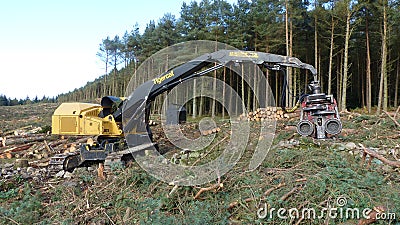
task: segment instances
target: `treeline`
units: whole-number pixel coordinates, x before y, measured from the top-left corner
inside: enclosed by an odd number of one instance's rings
[[[57,98],[51,98],[44,96],[40,99],[37,96],[31,100],[28,95],[25,99],[19,99],[13,98],[15,99],[8,98],[4,95],[0,95],[0,106],[7,106],[24,105],[38,103],[53,103],[57,102]]]
[[[97,55],[104,63],[104,75],[80,88],[58,96],[58,101],[89,101],[107,95],[123,96],[129,81],[140,64],[151,55],[162,48],[181,42],[191,40],[210,40],[222,42],[243,50],[253,50],[297,57],[304,62],[314,65],[318,72],[323,91],[336,96],[340,109],[363,107],[370,113],[374,106],[378,113],[392,106],[397,107],[399,103],[400,43],[400,5],[398,1],[378,0],[342,0],[318,0],[306,1],[284,0],[280,1],[266,0],[239,0],[232,5],[222,0],[203,0],[198,3],[194,1],[182,4],[179,20],[167,13],[158,22],[150,21],[143,33],[139,34],[139,28],[136,24],[131,31],[126,31],[122,38],[117,35],[113,38],[107,37],[101,42]],[[303,92],[309,80],[297,71],[288,70],[288,80],[291,92],[296,95]],[[240,93],[250,107],[247,90],[242,84],[229,83],[238,81],[227,77],[226,81]],[[279,98],[282,79],[268,77],[269,83],[273,88],[275,99]],[[295,101],[287,96],[289,105]],[[218,73],[219,78],[223,75]]]

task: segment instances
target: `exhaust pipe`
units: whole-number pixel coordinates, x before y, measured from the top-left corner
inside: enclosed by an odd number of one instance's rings
[[[311,122],[306,120],[301,120],[297,125],[297,131],[300,135],[305,136],[310,136],[314,131],[314,127],[312,123]]]
[[[338,119],[332,118],[334,119],[330,119],[325,122],[325,129],[326,133],[333,135],[336,135],[340,133],[342,129],[342,125],[340,121]]]

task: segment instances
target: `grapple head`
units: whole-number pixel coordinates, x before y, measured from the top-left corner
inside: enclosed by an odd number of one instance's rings
[[[336,135],[340,133],[342,129],[342,125],[340,119],[336,101],[332,95],[328,95],[321,93],[321,89],[318,82],[312,82],[309,87],[313,93],[305,97],[301,103],[301,108],[300,121],[297,125],[297,130],[300,135],[305,136],[311,136],[317,139],[324,139],[331,136]]]

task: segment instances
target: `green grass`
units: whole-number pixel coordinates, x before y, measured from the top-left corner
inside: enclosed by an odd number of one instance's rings
[[[236,166],[221,178],[224,187],[216,191],[203,192],[198,200],[193,198],[201,188],[213,185],[216,181],[196,187],[180,187],[170,196],[173,187],[154,178],[136,164],[124,170],[116,170],[116,178],[103,181],[90,174],[83,174],[70,180],[64,180],[41,193],[34,187],[24,188],[23,194],[17,193],[18,185],[2,184],[3,198],[7,202],[0,205],[0,224],[9,224],[11,219],[24,225],[26,221],[61,224],[79,223],[84,224],[98,223],[105,224],[272,224],[293,224],[299,220],[258,218],[257,211],[266,204],[276,208],[292,208],[313,207],[319,212],[328,202],[334,204],[337,197],[346,197],[347,203],[343,208],[372,208],[378,206],[386,206],[400,218],[400,174],[398,169],[388,168],[375,159],[369,167],[361,163],[360,154],[349,154],[349,150],[342,150],[337,147],[348,142],[361,143],[368,147],[377,147],[381,149],[397,149],[398,140],[389,137],[399,133],[389,119],[366,115],[360,115],[349,120],[343,118],[344,127],[353,131],[334,140],[317,141],[299,136],[292,131],[281,129],[288,124],[296,124],[292,121],[285,123],[279,122],[273,146],[260,167],[251,172],[245,171],[253,151],[246,151],[242,158]],[[248,150],[252,149],[258,142],[257,123],[251,123],[252,129]],[[199,164],[215,159],[224,148],[227,142],[223,142],[217,147]],[[280,147],[279,141],[287,141],[291,138],[298,140],[299,144]],[[337,219],[330,219],[329,224],[338,224],[342,222],[349,222],[356,224],[357,220]],[[226,130],[217,134],[211,146],[227,135]],[[324,220],[305,220],[300,224],[323,224]],[[269,195],[264,196],[265,191],[284,183],[282,187],[272,191]],[[185,126],[197,127],[192,123],[197,123],[200,119],[188,121]],[[280,199],[295,188],[297,190],[285,200]],[[217,124],[221,126],[227,122],[216,117]],[[238,201],[236,206],[229,209],[229,204]],[[29,212],[36,207],[33,213],[22,213],[21,209]],[[389,221],[380,221],[375,224],[387,224]],[[186,163],[190,165],[197,159],[191,159]],[[387,159],[394,160],[391,156],[386,155]],[[65,182],[75,182],[66,186]],[[47,205],[50,207],[42,207],[38,204]],[[246,203],[245,199],[253,199]],[[209,151],[209,147],[202,152]]]

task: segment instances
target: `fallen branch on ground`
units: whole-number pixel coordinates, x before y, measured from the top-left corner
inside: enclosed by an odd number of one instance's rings
[[[365,161],[366,157],[367,154],[368,156],[369,154],[370,158],[368,162],[368,165],[370,165],[373,158],[376,158],[386,164],[395,167],[400,168],[400,162],[398,161],[394,161],[387,159],[381,155],[374,151],[365,147],[361,144],[359,145],[363,148],[364,154],[363,152],[362,163],[366,162]]]
[[[280,188],[286,185],[285,183],[279,183],[278,185],[270,188],[265,191],[263,195],[262,199],[266,199],[264,198],[267,197],[271,192]],[[239,204],[239,201],[235,201],[229,204],[228,209],[231,209],[235,207]],[[251,197],[247,198],[242,201],[246,203],[249,202],[254,201],[255,199]]]
[[[400,127],[400,124],[395,118],[391,117],[389,113],[385,111],[383,111],[395,124],[396,126]]]
[[[263,196],[265,197],[269,196],[271,192],[280,188],[286,185],[285,183],[279,183],[277,186],[269,188],[269,189],[264,192]]]
[[[400,105],[397,109],[393,118],[396,119],[396,117],[398,113],[400,110]]]
[[[294,187],[294,188],[280,198],[281,201],[284,201],[288,198],[293,194],[302,188],[297,187]]]
[[[196,165],[199,161],[206,157],[208,154],[212,152],[214,148],[220,144],[230,136],[226,136],[223,138],[215,144],[203,155],[192,164],[192,167]]]
[[[209,187],[205,188],[201,188],[195,196],[194,199],[198,199],[202,193],[208,191],[213,190],[217,190],[223,187],[223,183],[221,183],[220,177],[218,174],[218,179],[217,183]]]

